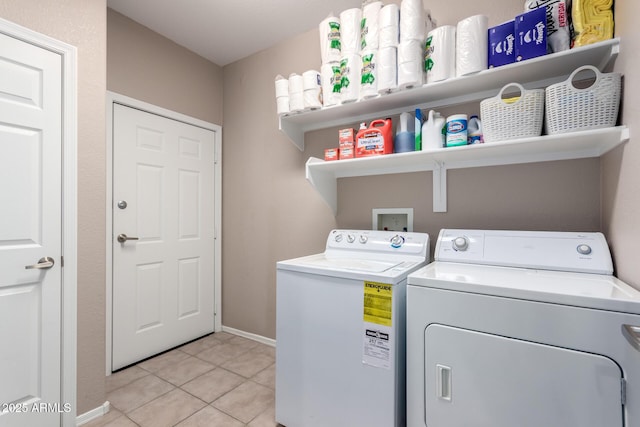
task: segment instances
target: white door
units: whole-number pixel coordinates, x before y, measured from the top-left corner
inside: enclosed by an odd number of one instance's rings
[[[213,331],[214,327],[214,154],[215,132],[210,130],[118,104],[113,104],[113,313],[112,370],[118,369]]]
[[[62,279],[61,261],[62,249],[62,127],[62,60],[60,55],[0,33],[0,426],[59,426],[64,406],[61,401],[61,315]]]

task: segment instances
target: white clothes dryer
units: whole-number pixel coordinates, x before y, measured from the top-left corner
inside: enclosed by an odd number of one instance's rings
[[[439,234],[433,262],[408,276],[407,304],[407,426],[413,427],[640,427],[640,292],[614,277],[610,253],[603,235],[599,233],[581,233],[457,230],[444,229]]]
[[[427,264],[429,249],[429,236],[423,233],[400,233],[385,231],[334,230],[329,233],[325,253],[277,262],[276,362],[276,421],[288,427],[352,427],[357,426],[380,427],[406,426],[405,339],[406,279],[408,274]]]

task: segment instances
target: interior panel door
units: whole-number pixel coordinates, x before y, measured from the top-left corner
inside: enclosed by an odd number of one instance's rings
[[[62,240],[62,59],[60,55],[0,33],[0,399],[0,426],[58,426],[65,408],[61,400],[61,320],[62,272],[61,268]]]
[[[116,370],[213,331],[214,323],[214,131],[202,128],[119,104],[114,104],[113,155],[113,314],[112,369]]]

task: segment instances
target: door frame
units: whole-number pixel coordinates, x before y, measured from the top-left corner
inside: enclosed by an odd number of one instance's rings
[[[218,125],[198,119],[107,90],[106,103],[107,120],[106,139],[107,176],[106,189],[106,346],[106,376],[111,375],[112,357],[112,317],[113,301],[112,295],[113,289],[113,168],[113,108],[115,104],[126,106],[174,120],[206,129],[214,132],[214,332],[222,331],[221,270],[221,254],[222,240],[221,236],[222,194],[222,127]]]
[[[77,398],[77,282],[77,105],[77,48],[73,46],[4,19],[0,18],[0,33],[55,53],[61,55],[62,73],[62,219],[62,254],[65,266],[61,270],[62,277],[61,318],[61,403],[70,403],[72,410],[61,414],[62,425],[69,426],[76,425],[77,408],[76,404]]]

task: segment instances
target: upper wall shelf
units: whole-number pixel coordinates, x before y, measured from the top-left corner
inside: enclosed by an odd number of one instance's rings
[[[418,108],[424,109],[458,104],[475,101],[493,96],[505,85],[512,82],[518,82],[526,88],[541,88],[566,79],[575,69],[583,65],[593,65],[603,71],[618,55],[620,39],[616,38],[594,44],[482,71],[472,75],[454,78],[357,102],[279,117],[279,127],[301,151],[304,151],[304,134],[309,131],[343,125],[349,125],[374,118],[391,116]]]

